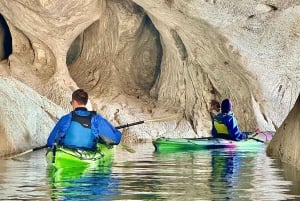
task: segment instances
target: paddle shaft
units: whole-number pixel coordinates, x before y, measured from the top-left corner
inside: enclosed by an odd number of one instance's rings
[[[42,149],[47,148],[47,145],[43,145],[43,146],[33,148],[32,151],[36,151]]]
[[[47,145],[43,145],[43,146],[36,147],[29,150],[23,152],[19,154],[9,157],[7,158],[10,159],[15,158],[26,154],[32,152],[37,151],[42,149],[47,148]],[[120,129],[136,125],[145,123],[145,121],[140,121],[132,123],[119,126],[115,127],[116,129]]]
[[[23,152],[9,157],[6,158],[9,159],[10,159],[18,157],[34,151],[35,151],[46,148],[47,146],[48,145],[45,145],[37,147],[34,148]]]
[[[137,122],[132,123],[128,124],[127,122],[127,124],[115,127],[116,129],[120,129],[132,126],[145,123],[145,121],[139,121]]]
[[[19,154],[9,157],[7,158],[10,159],[15,158],[26,154],[32,152],[37,151],[42,149],[47,148],[47,145],[43,145],[43,146],[36,147],[29,150],[23,152]],[[145,123],[147,121],[140,121],[132,123],[119,126],[115,127],[116,129],[120,129],[136,125]]]
[[[161,117],[145,120],[136,122],[128,124],[129,123],[119,126],[115,127],[116,129],[120,129],[132,126],[141,124],[149,122],[155,122],[164,121],[177,118],[178,116],[178,114],[176,114],[174,115]]]
[[[258,142],[265,143],[265,141],[251,137],[247,138],[250,139],[254,140]]]

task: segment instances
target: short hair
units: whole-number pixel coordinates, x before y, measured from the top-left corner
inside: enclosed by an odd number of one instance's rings
[[[72,94],[72,100],[76,100],[79,104],[83,104],[86,105],[88,101],[88,93],[86,92],[82,89],[79,89],[75,90]]]

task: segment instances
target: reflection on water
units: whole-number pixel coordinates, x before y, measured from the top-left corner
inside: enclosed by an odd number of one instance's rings
[[[93,169],[87,169],[75,168],[56,171],[46,165],[43,151],[33,153],[15,160],[2,160],[0,164],[0,200],[296,200],[300,200],[299,171],[266,157],[264,150],[239,152],[231,150],[218,150],[180,153],[155,154],[151,144],[141,144],[132,146],[137,153],[129,153],[118,147],[115,156],[112,166]]]
[[[49,168],[48,170],[49,186],[51,190],[51,198],[54,200],[99,200],[100,198],[113,196],[119,194],[118,189],[119,184],[119,180],[111,176],[111,167],[102,167],[102,168],[90,170],[82,168],[62,169],[58,171],[54,170],[54,168]]]

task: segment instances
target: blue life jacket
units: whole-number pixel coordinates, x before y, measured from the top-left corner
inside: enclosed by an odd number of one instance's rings
[[[97,113],[95,111],[91,111],[89,115],[87,116],[81,116],[77,114],[73,110],[72,115],[71,123],[62,141],[62,145],[68,147],[73,148],[77,148],[89,150],[95,150],[96,148],[97,143],[97,139],[95,135],[91,132],[91,121],[92,117]]]

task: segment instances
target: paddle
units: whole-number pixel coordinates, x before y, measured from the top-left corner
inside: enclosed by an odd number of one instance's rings
[[[36,147],[23,152],[12,156],[6,158],[6,159],[10,159],[18,157],[26,154],[32,152],[43,149],[47,147],[47,145],[43,145],[43,146]]]
[[[253,137],[248,137],[248,139],[254,140],[258,142],[265,143],[265,141],[257,139]]]
[[[258,142],[265,143],[271,140],[273,136],[276,133],[273,131],[261,131],[258,129],[257,129],[253,132],[246,132],[248,135],[248,139],[250,139],[254,140]],[[260,134],[265,136],[265,141],[263,140],[259,140],[261,139],[253,138],[258,135]],[[254,134],[251,136],[249,135]]]
[[[161,117],[145,120],[136,122],[128,124],[129,123],[115,127],[116,129],[120,129],[133,126],[135,125],[151,122],[156,122],[168,120],[177,118],[178,116],[178,114],[176,114],[174,115]]]
[[[140,121],[128,124],[129,123],[119,126],[115,127],[116,129],[120,129],[128,127],[145,123],[152,122],[156,122],[163,121],[171,119],[174,119],[178,117],[178,114],[174,114],[176,115],[167,116],[156,118]],[[26,154],[29,153],[46,148],[47,148],[47,145],[44,145],[37,147],[27,150],[23,152],[6,158],[7,159],[12,159]],[[122,148],[123,148],[129,152],[134,153],[135,151],[127,145],[121,144]]]

